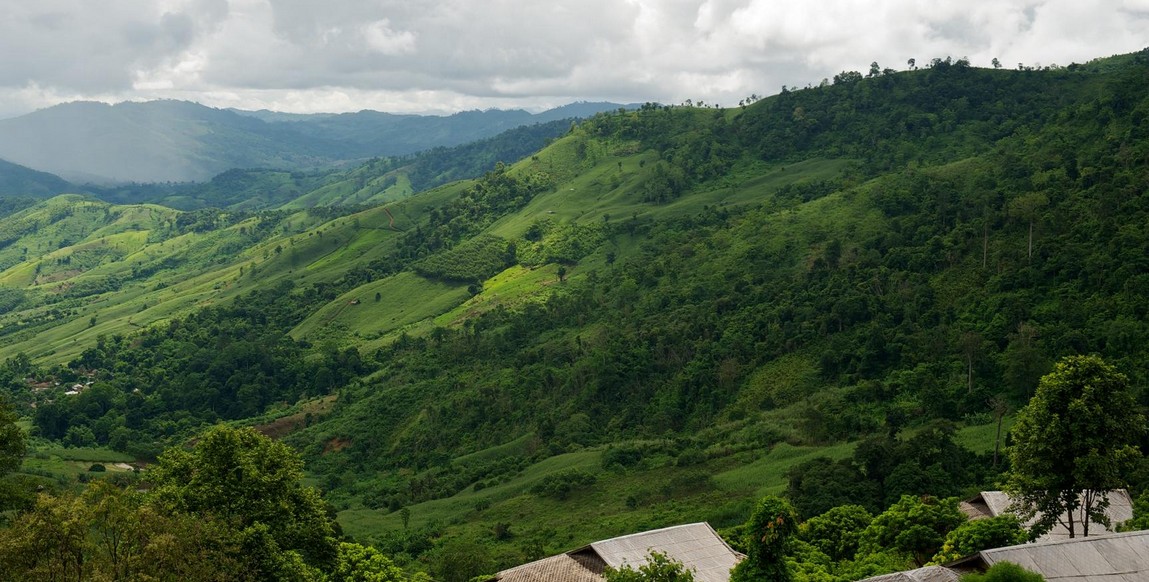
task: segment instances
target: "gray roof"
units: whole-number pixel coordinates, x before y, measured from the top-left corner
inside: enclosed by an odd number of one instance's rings
[[[979,555],[986,568],[1002,561],[1015,563],[1029,570],[1043,575],[1048,582],[1144,582],[1149,580],[1149,530],[1087,537],[1013,546],[981,551]]]
[[[592,543],[589,547],[611,567],[620,568],[624,566],[637,567],[646,563],[646,558],[652,550],[660,552],[694,570],[695,582],[727,582],[732,568],[739,562],[742,556],[730,548],[722,538],[706,523],[694,523],[634,534]]]
[[[601,574],[603,570],[602,564],[587,560],[577,559],[566,554],[560,554],[513,568],[500,572],[495,579],[504,582],[552,582],[556,581],[571,582],[603,582]]]
[[[860,582],[957,582],[960,576],[954,571],[944,567],[938,566],[928,566],[920,569],[908,571],[882,575],[877,576],[865,579]]]
[[[599,541],[561,555],[536,561],[500,572],[492,580],[506,582],[602,582],[603,566],[619,568],[625,566],[636,568],[645,564],[650,551],[657,551],[693,570],[696,582],[728,582],[731,570],[744,556],[730,548],[706,522],[676,526]]]
[[[994,517],[1007,513],[1013,500],[1009,495],[1001,491],[982,492],[977,496],[960,504],[961,510],[971,519]],[[1106,512],[1113,526],[1132,518],[1132,499],[1125,489],[1108,491],[1110,505]],[[1040,537],[1038,541],[1069,539],[1068,529],[1059,523],[1049,532]],[[1090,535],[1113,531],[1095,523],[1090,523]],[[1075,524],[1082,524],[1083,516],[1079,510],[1074,517]],[[1027,527],[1036,521],[1036,517],[1025,524]],[[1081,535],[1081,529],[1075,526],[1077,535]]]

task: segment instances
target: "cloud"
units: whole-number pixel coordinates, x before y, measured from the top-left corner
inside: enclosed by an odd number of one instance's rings
[[[6,16],[0,24],[0,52],[22,58],[0,60],[0,99],[11,111],[75,96],[105,99],[189,98],[213,105],[289,108],[293,110],[383,108],[395,111],[439,111],[454,107],[555,104],[578,99],[678,102],[687,98],[731,105],[750,93],[772,94],[784,84],[802,86],[846,70],[866,71],[873,60],[885,67],[904,68],[907,58],[964,57],[983,67],[995,56],[1005,63],[1062,64],[1144,48],[1149,42],[1149,0],[1001,0],[921,2],[917,0],[781,2],[777,0],[553,0],[547,3],[516,0],[113,0],[97,3],[86,0],[0,0]]]

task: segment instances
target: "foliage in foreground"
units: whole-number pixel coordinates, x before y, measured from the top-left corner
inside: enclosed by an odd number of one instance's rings
[[[1038,518],[1029,533],[1035,539],[1061,522],[1072,538],[1078,532],[1088,536],[1091,523],[1110,526],[1105,511],[1108,507],[1107,491],[1127,486],[1127,478],[1142,455],[1137,444],[1146,431],[1144,416],[1139,412],[1128,378],[1097,356],[1070,356],[1058,362],[1053,372],[1042,378],[1035,396],[1020,412],[1011,433],[1014,443],[1009,450],[1012,467],[1006,489],[1016,498],[1021,519]],[[1073,520],[1079,509],[1086,517],[1084,523],[1076,524]]]
[[[693,571],[687,568],[682,564],[656,551],[651,551],[646,562],[636,569],[626,566],[618,569],[607,567],[603,575],[608,582],[694,582]]]
[[[31,510],[18,514],[0,536],[0,580],[110,579],[115,580],[261,580],[389,582],[429,580],[421,576],[409,577],[375,549],[336,540],[332,521],[318,492],[300,484],[302,463],[297,454],[250,429],[235,429],[220,425],[205,432],[191,450],[167,450],[149,476],[154,489],[145,493],[97,479],[80,494],[40,495]]]
[[[1018,565],[1007,562],[1003,562],[994,565],[984,573],[980,573],[969,574],[961,578],[961,582],[1045,582],[1045,578],[1041,575],[1036,573],[1030,572]]]

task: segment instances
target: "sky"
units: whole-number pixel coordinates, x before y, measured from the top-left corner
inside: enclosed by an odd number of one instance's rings
[[[868,71],[871,62],[901,71],[913,57],[920,66],[935,57],[968,58],[973,66],[988,66],[995,57],[1006,67],[1063,65],[1149,47],[1149,0],[530,0],[0,0],[0,117],[11,117],[63,102],[185,99],[211,106],[310,113],[373,110],[393,112],[445,114],[469,109],[520,108],[536,111],[576,101],[681,103],[687,99],[730,107],[751,94],[772,95],[786,85],[802,87],[846,70]]]

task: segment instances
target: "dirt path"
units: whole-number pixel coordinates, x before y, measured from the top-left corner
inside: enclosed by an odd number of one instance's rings
[[[400,231],[395,226],[395,219],[389,208],[385,207],[384,210],[387,215],[388,215],[389,219],[389,223],[388,228],[394,231]]]

